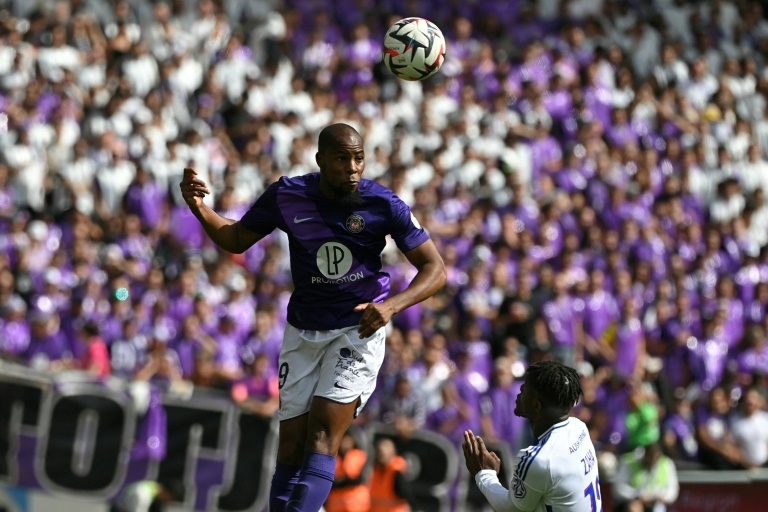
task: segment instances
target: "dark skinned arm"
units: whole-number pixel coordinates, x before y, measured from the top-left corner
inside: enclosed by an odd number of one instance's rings
[[[394,315],[413,305],[425,300],[433,295],[445,285],[447,277],[443,260],[432,240],[428,240],[418,247],[405,253],[408,260],[418,271],[415,277],[404,291],[390,297],[381,303],[364,303],[357,306],[354,311],[363,311],[358,332],[362,339],[372,335],[380,328],[386,325]]]

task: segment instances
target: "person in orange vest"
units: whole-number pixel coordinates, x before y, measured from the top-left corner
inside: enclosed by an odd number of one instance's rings
[[[406,498],[407,494],[407,485],[404,480],[404,476],[407,470],[407,462],[403,457],[398,455],[394,441],[389,438],[382,438],[377,441],[375,459],[370,484],[370,493],[371,503],[370,512],[410,512],[411,508]]]
[[[370,508],[370,492],[368,487],[365,483],[365,472],[367,460],[367,453],[358,447],[355,437],[351,432],[347,431],[341,441],[337,458],[334,483],[324,506],[325,512],[368,512]]]

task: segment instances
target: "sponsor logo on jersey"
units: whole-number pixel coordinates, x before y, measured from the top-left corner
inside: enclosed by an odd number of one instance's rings
[[[346,228],[349,232],[354,233],[360,233],[365,227],[365,221],[362,216],[356,214],[352,214],[347,218],[346,223]]]

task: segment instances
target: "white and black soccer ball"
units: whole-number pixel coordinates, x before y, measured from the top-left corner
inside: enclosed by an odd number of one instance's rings
[[[410,17],[398,21],[388,29],[384,40],[383,59],[386,66],[398,78],[411,81],[422,80],[431,76],[439,70],[445,60],[446,48],[446,41],[440,29],[433,23],[423,18],[415,17]]]

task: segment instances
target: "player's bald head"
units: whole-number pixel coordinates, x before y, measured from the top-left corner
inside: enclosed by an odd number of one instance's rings
[[[318,148],[318,152],[324,152],[329,149],[333,149],[343,145],[362,145],[362,138],[358,132],[352,126],[342,123],[336,123],[327,126],[319,133]]]

